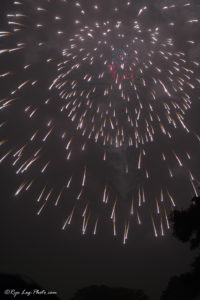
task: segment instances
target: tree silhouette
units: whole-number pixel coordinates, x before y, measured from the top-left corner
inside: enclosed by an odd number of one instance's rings
[[[192,199],[192,203],[188,209],[180,211],[175,210],[171,215],[171,219],[173,231],[173,235],[178,239],[183,242],[189,242],[191,249],[198,249],[200,245],[200,197],[195,197]],[[167,289],[163,293],[161,299],[164,300],[171,300],[175,299],[188,300],[200,300],[200,256],[198,256],[192,264],[192,268],[191,272],[186,273],[179,276],[172,277],[169,282]]]
[[[173,235],[183,242],[190,242],[191,249],[197,248],[200,244],[200,197],[194,197],[192,200],[192,204],[188,209],[183,211],[179,211],[175,210],[171,218],[172,219],[173,231]]]
[[[120,287],[118,288],[114,288],[108,287],[104,285],[100,286],[94,286],[96,285],[84,288],[83,288],[77,291],[73,297],[72,296],[71,300],[119,300],[148,300],[149,298],[145,295],[143,291],[124,288]]]

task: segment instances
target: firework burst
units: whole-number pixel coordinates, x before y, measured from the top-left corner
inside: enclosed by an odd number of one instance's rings
[[[37,193],[36,202],[38,206],[37,215],[41,214],[46,206],[52,203],[64,211],[62,230],[66,229],[74,220],[75,225],[81,222],[82,233],[91,232],[95,235],[106,216],[111,220],[114,235],[121,234],[125,244],[134,222],[140,224],[144,223],[143,211],[147,211],[156,237],[165,234],[165,228],[169,230],[168,211],[175,206],[174,194],[175,178],[188,181],[196,196],[198,181],[191,170],[194,163],[194,147],[198,149],[200,138],[195,128],[187,118],[188,112],[192,110],[200,83],[197,33],[199,29],[198,4],[184,1],[175,4],[171,1],[142,1],[109,1],[51,1],[22,1],[13,1],[11,12],[7,14],[9,29],[0,32],[3,47],[0,49],[2,68],[0,79],[3,84],[0,106],[2,111],[1,132],[2,162],[9,158],[20,180],[15,196],[32,189]],[[2,133],[5,127],[6,136]]]

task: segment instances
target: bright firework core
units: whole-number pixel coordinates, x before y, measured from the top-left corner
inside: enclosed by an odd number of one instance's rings
[[[131,78],[133,78],[133,72],[131,71],[130,70],[127,64],[128,60],[128,54],[123,50],[119,49],[113,51],[112,64],[109,64],[108,67],[109,72],[110,72],[115,79],[120,80],[120,75],[122,76],[122,80],[127,80]],[[121,73],[123,74],[120,74]]]

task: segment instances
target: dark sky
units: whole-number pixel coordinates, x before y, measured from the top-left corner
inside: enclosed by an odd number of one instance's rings
[[[141,288],[154,300],[159,299],[160,293],[166,286],[169,279],[172,275],[177,275],[188,270],[192,257],[188,246],[184,245],[172,238],[170,234],[163,238],[155,239],[152,235],[151,228],[147,231],[136,232],[128,241],[127,245],[122,245],[120,240],[113,238],[110,234],[101,232],[97,237],[81,236],[71,230],[68,232],[64,232],[58,229],[60,224],[55,215],[53,210],[48,210],[40,218],[34,214],[34,204],[28,197],[23,199],[17,199],[10,195],[11,186],[15,180],[11,171],[4,167],[1,171],[3,175],[1,183],[1,254],[0,258],[1,272],[25,274],[29,276],[46,289],[57,290],[62,299],[67,299],[79,288],[94,284],[105,284],[111,286],[121,286],[131,288]]]
[[[50,21],[52,16],[62,14],[59,6],[49,5],[49,16],[42,19],[46,25],[41,34],[32,26],[39,21],[33,10],[35,3],[43,5],[45,1],[24,1],[26,14],[30,17],[25,20],[26,25],[21,33],[2,39],[1,49],[16,47],[16,43],[26,41],[27,47],[21,52],[0,55],[0,74],[12,70],[14,75],[1,79],[1,99],[5,97],[27,78],[31,80],[39,79],[38,88],[26,87],[17,92],[17,101],[3,111],[0,122],[8,121],[7,127],[1,127],[1,138],[9,140],[2,148],[2,155],[10,149],[17,150],[29,140],[35,130],[39,130],[38,137],[34,143],[29,143],[23,158],[28,159],[41,145],[41,140],[47,132],[46,122],[53,120],[53,132],[44,147],[41,158],[25,175],[15,175],[17,167],[11,167],[14,158],[8,157],[1,165],[0,205],[1,239],[0,272],[26,274],[46,289],[57,291],[62,299],[67,299],[79,288],[94,284],[102,284],[143,289],[153,300],[157,300],[171,276],[188,271],[192,256],[187,245],[183,245],[174,239],[169,229],[164,237],[160,237],[160,218],[156,219],[155,197],[159,197],[160,189],[168,185],[176,199],[179,208],[186,207],[195,193],[188,182],[188,167],[198,180],[200,166],[198,157],[199,145],[192,134],[185,134],[182,129],[172,130],[173,138],[170,142],[157,132],[155,141],[150,147],[145,145],[144,149],[149,151],[145,163],[152,172],[152,181],[146,184],[146,196],[148,200],[144,210],[136,206],[142,222],[141,226],[137,224],[137,217],[130,221],[130,233],[126,245],[122,244],[124,221],[128,222],[130,218],[127,213],[132,195],[137,194],[138,188],[143,182],[144,173],[137,170],[138,149],[128,148],[126,143],[119,149],[97,143],[82,136],[71,122],[59,110],[61,101],[56,90],[49,92],[48,88],[55,77],[57,64],[62,58],[62,50],[77,27],[70,22],[76,17],[76,10],[72,9],[66,16],[60,28],[66,32],[63,39],[55,36],[56,28]],[[174,48],[184,50],[189,61],[199,59],[199,32],[195,26],[192,30],[181,30],[185,19],[198,17],[199,4],[191,0],[195,8],[187,15],[185,10],[180,11],[173,37],[176,41]],[[160,26],[162,38],[172,33],[165,26],[168,21],[167,17],[159,13],[159,1],[155,1],[155,5],[149,9],[143,20],[151,25],[157,22]],[[190,93],[193,104],[192,109],[187,112],[186,119],[192,131],[198,132],[199,122],[198,104],[199,88]],[[72,225],[68,226],[65,231],[61,230],[62,225],[74,207],[74,200],[80,191],[83,172],[87,164],[86,188],[72,219]],[[171,153],[171,148],[181,155],[184,165],[184,173],[170,153],[168,162],[175,176],[173,180],[169,180],[162,157],[162,152]],[[6,13],[13,12],[12,1],[1,0],[0,15],[0,31],[9,31],[10,29],[6,23]],[[36,215],[42,205],[36,201],[43,185],[47,185],[45,192],[53,191],[45,208],[40,216]],[[119,229],[117,237],[113,237],[110,216],[116,196],[118,201],[117,225]],[[88,204],[90,219],[86,235],[81,235],[81,215]],[[24,179],[27,183],[34,179],[33,189],[28,193],[21,193],[17,198],[13,195]],[[66,144],[59,137],[66,131],[68,140],[73,136],[72,148],[72,158],[66,162]],[[58,207],[54,207],[55,198],[71,175],[72,183],[69,189],[64,195]],[[29,120],[23,109],[29,105],[39,108],[34,118]],[[103,1],[106,13],[100,14],[101,18],[111,18],[108,11],[114,2]],[[149,209],[155,218],[159,236],[155,239],[150,217]],[[108,187],[109,199],[107,206],[101,204],[105,183]],[[42,166],[49,160],[53,160],[47,173],[39,177]],[[184,46],[183,39],[190,38],[198,41],[195,45]],[[96,236],[91,235],[96,217],[100,217]],[[138,44],[137,49],[141,58],[145,58],[147,51]],[[183,154],[188,151],[193,159],[189,164]],[[22,66],[31,63],[31,71],[22,71]],[[142,4],[149,5],[149,1],[140,1],[135,4],[138,9]],[[53,99],[46,107],[43,103],[49,96]],[[53,63],[48,65],[44,61],[50,57],[54,58]],[[120,110],[119,99],[114,97],[116,107]],[[86,152],[80,152],[81,146],[86,142]],[[103,163],[102,158],[106,150],[108,159]],[[35,45],[41,41],[46,42],[42,48]],[[130,166],[128,176],[124,171],[127,164]],[[170,21],[174,19],[173,10],[168,16]],[[83,17],[83,21],[92,22],[95,17],[88,19]],[[166,205],[167,210],[170,211],[171,206],[168,199]],[[142,94],[147,101],[147,88]],[[170,5],[174,1],[164,1],[163,4]],[[159,90],[155,91],[162,97],[164,93]],[[173,95],[175,102],[180,95]],[[161,112],[158,103],[156,109]],[[97,63],[95,72],[100,67]],[[194,75],[198,77],[199,69]]]

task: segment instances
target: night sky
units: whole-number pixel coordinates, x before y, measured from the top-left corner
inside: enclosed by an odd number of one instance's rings
[[[1,151],[0,219],[1,223],[1,238],[0,273],[26,274],[44,288],[57,291],[61,299],[68,299],[77,289],[94,284],[141,289],[153,300],[159,299],[161,293],[166,287],[170,277],[188,271],[192,256],[187,245],[183,245],[172,237],[171,229],[167,229],[168,215],[175,206],[180,209],[188,206],[193,196],[198,193],[200,165],[199,160],[199,91],[200,75],[199,71],[200,51],[199,21],[200,7],[197,1],[176,1],[176,7],[172,1],[110,1],[71,1],[21,0],[21,5],[13,5],[14,1],[1,0],[0,15],[0,93],[1,117],[0,121]],[[14,14],[21,13],[19,17]]]

